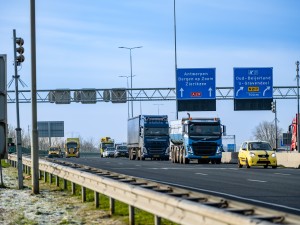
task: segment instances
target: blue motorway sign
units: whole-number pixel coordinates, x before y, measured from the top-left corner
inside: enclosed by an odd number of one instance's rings
[[[202,99],[216,99],[216,79],[215,68],[186,68],[184,69],[177,69],[176,84],[176,91],[177,99],[181,100]]]
[[[269,68],[234,68],[234,98],[237,99],[266,99],[273,98],[273,68],[271,67]]]

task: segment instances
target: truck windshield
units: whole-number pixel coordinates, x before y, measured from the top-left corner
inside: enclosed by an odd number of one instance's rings
[[[152,128],[154,127],[148,128],[147,126],[144,130],[144,135],[152,136],[156,136],[169,135],[169,128],[167,127],[160,127]]]
[[[194,136],[220,136],[221,134],[221,129],[220,125],[207,125],[195,124],[191,124],[189,127],[189,135]]]
[[[67,147],[70,148],[77,148],[77,143],[67,143]]]
[[[108,147],[114,147],[114,143],[102,143],[102,148],[105,149]]]

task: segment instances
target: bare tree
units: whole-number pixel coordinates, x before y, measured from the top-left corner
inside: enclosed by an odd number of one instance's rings
[[[256,140],[265,141],[269,142],[271,145],[271,146],[275,147],[276,145],[276,132],[275,125],[273,122],[263,121],[256,127],[253,133],[254,136]],[[282,133],[283,129],[281,128],[277,128],[277,135],[278,139],[280,137],[280,133]]]
[[[88,139],[90,140],[83,139],[85,140],[82,140],[81,147],[82,151],[89,152],[96,152],[98,150],[96,146],[95,142],[93,138]]]

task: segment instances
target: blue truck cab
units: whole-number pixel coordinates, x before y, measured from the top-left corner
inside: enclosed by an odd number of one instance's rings
[[[221,163],[222,154],[223,150],[222,139],[222,134],[225,134],[226,128],[221,122],[219,118],[183,118],[183,119],[170,122],[170,150],[171,158],[172,162],[177,163],[181,163],[185,164],[190,162],[191,159],[195,159],[198,160],[198,163],[209,163],[209,162],[218,164]]]
[[[139,115],[139,116],[128,119],[128,128],[127,143],[129,158],[131,161],[136,159],[141,160],[145,160],[146,158],[155,159],[165,160],[169,160],[169,143],[170,145],[169,136],[169,130],[168,115]]]

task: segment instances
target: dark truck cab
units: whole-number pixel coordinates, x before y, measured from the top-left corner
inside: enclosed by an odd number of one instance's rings
[[[169,158],[169,130],[168,115],[139,115],[139,116],[128,119],[128,130],[127,143],[129,158],[131,161],[136,159],[140,160],[144,160],[147,158],[153,159],[168,160]]]

